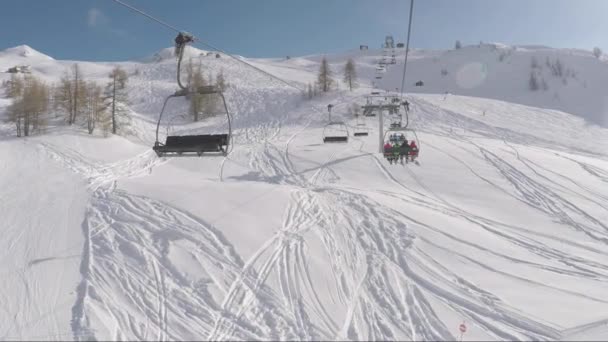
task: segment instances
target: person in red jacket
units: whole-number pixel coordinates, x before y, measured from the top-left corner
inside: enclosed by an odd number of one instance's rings
[[[387,141],[384,145],[384,157],[392,164],[393,159],[393,155],[392,153],[393,147],[391,143]]]
[[[413,139],[410,144],[409,154],[410,156],[410,160],[413,161],[418,155],[419,149],[418,151],[418,146],[417,146],[415,141]]]

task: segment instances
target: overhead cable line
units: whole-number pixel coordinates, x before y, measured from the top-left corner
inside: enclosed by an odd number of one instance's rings
[[[194,42],[210,48],[214,50],[222,53],[229,57],[254,69],[259,72],[264,74],[286,85],[299,91],[303,91],[304,90],[272,74],[241,59],[209,43],[203,41],[199,39],[194,36]],[[166,27],[179,33],[184,31],[177,28],[139,9],[120,0],[112,0],[115,2],[162,25]]]
[[[409,50],[410,39],[412,22],[414,0],[410,0],[410,4],[409,19],[407,36],[406,47],[405,57],[403,71],[401,87],[401,96],[399,97],[403,98],[404,88],[407,65]]]

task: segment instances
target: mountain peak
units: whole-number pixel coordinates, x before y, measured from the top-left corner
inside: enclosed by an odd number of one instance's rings
[[[47,59],[53,59],[53,58],[38,51],[34,49],[29,46],[24,44],[25,45],[20,45],[2,50],[1,53],[5,55],[14,55],[14,56],[27,58],[32,57],[41,57]]]

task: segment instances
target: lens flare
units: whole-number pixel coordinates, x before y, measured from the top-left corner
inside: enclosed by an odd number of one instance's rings
[[[458,86],[462,88],[469,89],[475,88],[483,84],[487,76],[487,65],[477,62],[472,62],[474,63],[469,63],[463,66],[457,71],[456,76],[456,81]]]

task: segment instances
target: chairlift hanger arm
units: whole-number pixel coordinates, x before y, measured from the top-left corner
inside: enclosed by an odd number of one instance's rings
[[[168,96],[165,100],[162,107],[157,124],[156,131],[155,147],[156,145],[157,147],[160,143],[158,139],[158,136],[160,124],[167,104],[169,100],[176,97],[185,96],[186,94],[180,95],[182,94],[176,94],[179,92],[175,92],[177,93]]]
[[[187,88],[181,83],[181,64],[183,59],[183,55],[187,44],[194,41],[194,36],[186,32],[179,32],[175,40],[175,54],[177,58],[177,82],[180,89],[187,92]]]

